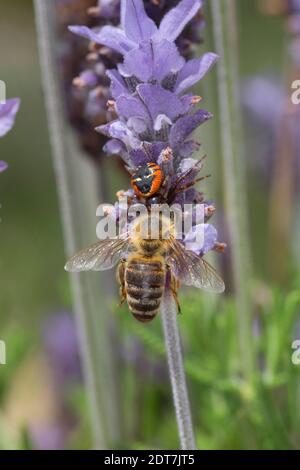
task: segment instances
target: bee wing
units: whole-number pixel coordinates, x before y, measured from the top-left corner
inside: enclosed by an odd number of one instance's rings
[[[167,257],[167,262],[169,265],[176,278],[184,284],[188,286],[193,286],[210,292],[221,293],[225,290],[224,282],[215,270],[209,263],[192,251],[186,250],[182,244],[174,238],[169,239],[169,253]]]
[[[88,271],[92,270],[97,271],[102,271],[107,270],[115,266],[126,252],[129,244],[129,236],[125,238],[109,239],[99,241],[87,248],[74,255],[65,265],[65,270],[71,272]]]

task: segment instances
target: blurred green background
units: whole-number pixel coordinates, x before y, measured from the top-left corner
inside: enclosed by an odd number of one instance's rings
[[[59,319],[62,311],[72,311],[68,277],[63,268],[65,259],[54,175],[52,165],[39,66],[33,8],[31,0],[8,1],[2,0],[0,20],[0,79],[6,81],[8,97],[21,96],[22,104],[14,130],[0,142],[0,158],[9,162],[9,169],[0,177],[0,272],[1,284],[0,307],[0,339],[7,342],[7,366],[0,366],[0,448],[90,448],[92,443],[85,395],[80,375],[62,384],[45,337],[45,328],[55,328],[55,319]],[[283,284],[269,280],[272,269],[268,252],[270,237],[268,229],[270,189],[255,173],[255,166],[249,165],[247,172],[251,239],[255,277],[252,281],[254,326],[252,332],[257,362],[256,386],[250,389],[235,373],[239,357],[236,308],[230,295],[215,299],[193,290],[185,291],[181,296],[184,314],[180,319],[191,399],[198,443],[201,448],[216,449],[257,448],[261,449],[300,448],[299,382],[300,367],[291,363],[291,342],[300,336],[298,323],[300,295],[298,267],[294,261],[295,252],[286,261],[289,274]],[[177,432],[164,356],[164,349],[159,322],[145,327],[134,322],[124,308],[117,316],[122,334],[125,366],[121,372],[125,420],[123,440],[115,445],[126,448],[178,448]],[[239,53],[241,77],[272,72],[284,77],[286,37],[283,19],[264,16],[258,8],[260,3],[252,0],[238,0],[238,17],[240,33]],[[221,182],[219,155],[209,153],[216,139],[213,122],[200,129],[215,175],[204,186],[210,198]],[[201,94],[205,96],[205,86],[209,87],[210,74],[204,82]],[[217,207],[222,207],[221,191],[216,194]],[[207,97],[205,106],[212,110],[214,105]]]

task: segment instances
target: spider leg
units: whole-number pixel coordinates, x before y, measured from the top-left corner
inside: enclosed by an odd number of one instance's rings
[[[192,186],[196,183],[206,178],[207,177],[201,177],[203,178],[196,179],[192,182],[185,185],[180,186],[180,183],[187,178],[194,172],[196,167],[201,165],[202,161],[206,158],[206,154],[201,160],[197,161],[197,163],[190,168],[184,173],[179,176],[175,182],[174,187],[174,188],[170,193],[168,197],[168,202],[171,202],[173,197],[177,194],[187,189]]]
[[[185,191],[196,184],[196,183],[204,180],[212,176],[210,175],[206,175],[206,176],[199,178],[198,178],[191,182],[180,187],[175,188],[174,194],[177,194],[181,192]]]

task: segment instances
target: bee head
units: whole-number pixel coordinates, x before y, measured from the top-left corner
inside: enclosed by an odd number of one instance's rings
[[[174,231],[173,224],[170,219],[160,213],[156,213],[152,214],[150,214],[141,216],[136,219],[134,226],[134,233],[136,238],[140,240],[157,240],[162,241],[170,238]]]

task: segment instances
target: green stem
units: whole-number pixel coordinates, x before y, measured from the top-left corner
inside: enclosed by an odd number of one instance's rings
[[[186,382],[180,338],[177,320],[177,307],[170,289],[166,289],[163,298],[161,308],[161,313],[166,347],[168,362],[170,377],[172,388],[174,405],[175,409],[181,448],[183,450],[195,450],[196,446],[192,422],[191,412]]]
[[[54,8],[56,2],[47,0],[34,0],[45,99],[58,193],[66,252],[67,257],[73,255],[78,249],[91,243],[95,237],[94,231],[89,229],[95,227],[95,214],[98,198],[97,178],[93,167],[83,155],[71,130],[64,116],[63,101],[56,58],[56,20]],[[120,441],[120,425],[118,389],[115,382],[115,366],[112,362],[112,345],[110,339],[111,316],[106,304],[112,302],[104,293],[101,284],[104,279],[95,274],[76,274],[71,275],[70,279],[78,328],[84,375],[91,415],[95,447],[105,449],[111,443]]]
[[[241,146],[240,112],[238,104],[239,87],[237,59],[237,38],[235,16],[235,7],[234,0],[211,0],[213,18],[215,45],[217,52],[220,56],[218,67],[218,75],[220,124],[226,210],[231,245],[233,277],[236,294],[236,300],[237,304],[241,361],[241,365],[244,375],[249,381],[252,379],[253,369],[251,313],[250,309],[248,288],[251,276],[249,236],[247,226],[247,212],[245,168]]]

